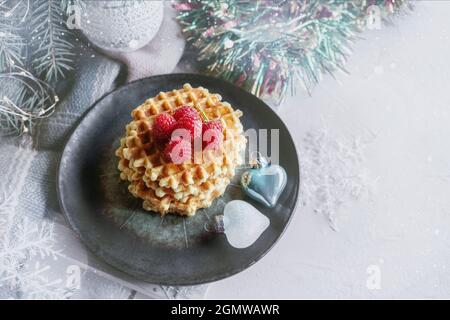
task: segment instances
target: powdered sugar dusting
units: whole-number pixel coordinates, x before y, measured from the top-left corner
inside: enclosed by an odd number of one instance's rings
[[[337,214],[342,206],[349,201],[354,201],[370,195],[372,193],[376,180],[371,177],[364,165],[364,149],[368,142],[364,141],[360,136],[352,139],[338,138],[331,134],[326,130],[320,130],[320,131],[308,133],[302,142],[300,148],[301,176],[301,203],[305,206],[311,206],[315,212],[322,214],[328,219],[330,226],[333,230],[337,230],[336,221]]]

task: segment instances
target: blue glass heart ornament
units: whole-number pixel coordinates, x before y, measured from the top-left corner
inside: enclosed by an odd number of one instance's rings
[[[265,166],[253,168],[244,172],[241,177],[241,185],[245,194],[268,207],[273,208],[276,204],[287,183],[287,174],[283,167],[276,164],[269,164]]]

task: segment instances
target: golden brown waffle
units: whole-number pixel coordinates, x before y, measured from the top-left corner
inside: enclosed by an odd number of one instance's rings
[[[234,174],[236,168],[242,161],[242,154],[245,149],[246,141],[243,135],[243,128],[239,118],[243,113],[238,110],[234,111],[229,103],[221,101],[221,95],[211,93],[203,87],[192,88],[189,84],[185,84],[182,89],[159,93],[156,97],[148,99],[131,113],[133,119],[126,127],[126,136],[120,140],[121,145],[115,154],[120,158],[118,167],[121,172],[120,178],[129,182],[129,190],[134,196],[144,200],[143,206],[146,210],[158,212],[162,214],[170,212],[186,215],[194,215],[197,209],[210,206],[213,200],[222,195]],[[207,159],[200,159],[199,163],[193,163],[175,164],[166,162],[153,138],[151,133],[155,117],[159,114],[165,112],[173,113],[176,109],[185,105],[189,105],[204,113],[210,119],[221,119],[224,129],[223,133],[224,138],[221,148],[220,157],[211,157]]]

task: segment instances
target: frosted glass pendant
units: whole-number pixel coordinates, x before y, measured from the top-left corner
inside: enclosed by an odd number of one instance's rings
[[[215,231],[225,233],[227,239],[231,246],[239,249],[249,247],[257,240],[270,224],[270,222],[268,218],[258,210],[250,204],[241,200],[232,200],[225,206],[223,215],[216,216],[216,222]]]
[[[241,184],[243,192],[254,200],[258,201],[268,207],[273,208],[276,204],[286,185],[287,181],[287,174],[283,167],[275,164],[269,164],[264,158],[260,158],[263,160],[259,160],[257,165],[253,168],[244,172],[241,177]]]

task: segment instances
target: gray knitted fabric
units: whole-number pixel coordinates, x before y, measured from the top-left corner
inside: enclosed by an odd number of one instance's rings
[[[15,187],[15,197],[20,189],[20,201],[15,202],[17,214],[39,218],[44,217],[50,212],[59,212],[56,196],[55,182],[57,163],[66,139],[85,111],[97,100],[106,93],[115,88],[117,78],[121,69],[120,64],[100,56],[93,57],[85,55],[80,61],[79,66],[73,76],[72,85],[68,87],[68,92],[58,105],[54,114],[50,117],[45,119],[34,127],[32,141],[28,140],[26,136],[21,138],[4,139],[1,144],[0,151],[2,155],[0,162],[0,167],[8,168],[6,173],[1,176],[0,183],[7,184],[0,189]],[[17,179],[19,174],[25,176],[18,181],[9,182],[10,179]]]
[[[183,51],[185,43],[169,5],[166,5],[164,22],[157,35],[145,48],[131,54],[111,55],[118,60],[109,59],[85,46],[77,47],[77,57],[76,68],[67,79],[57,85],[64,89],[58,90],[60,101],[55,112],[32,128],[32,137],[26,136],[18,138],[0,138],[0,298],[48,298],[53,299],[74,298],[203,298],[208,286],[184,287],[164,287],[139,281],[108,266],[91,254],[81,243],[66,223],[60,211],[56,193],[56,169],[65,142],[85,112],[101,97],[125,82],[125,79],[135,79],[157,73],[171,72],[176,65]]]
[[[34,137],[34,144],[37,149],[41,149],[60,150],[64,143],[73,126],[79,119],[82,114],[96,101],[106,93],[115,88],[117,84],[116,81],[120,71],[120,67],[119,63],[113,61],[97,55],[92,56],[84,55],[77,65],[74,76],[75,80],[71,89],[71,93],[63,100],[59,104],[56,112],[50,117],[45,119],[35,128]]]
[[[45,286],[50,282],[43,278],[40,284],[35,284],[40,277],[30,276],[34,271],[26,270],[27,265],[37,257],[51,255],[54,245],[53,222],[64,223],[60,213],[56,195],[56,169],[64,142],[81,115],[98,99],[116,86],[115,82],[121,69],[120,64],[101,57],[94,57],[84,54],[70,84],[55,113],[34,128],[32,140],[28,137],[3,139],[0,143],[0,167],[2,171],[0,180],[0,296],[6,298],[63,298],[64,294],[57,294],[57,287],[52,295]],[[16,284],[10,280],[14,276]]]
[[[120,84],[121,64],[99,55],[84,54],[77,66],[66,94],[61,99],[54,114],[41,122],[34,128],[32,139],[3,139],[0,144],[0,298],[121,298],[144,297],[180,298],[203,297],[206,287],[184,288],[165,288],[144,283],[110,269],[88,253],[67,226],[60,212],[56,196],[56,169],[64,143],[82,116],[93,103]],[[69,280],[68,273],[74,265],[82,267],[81,286],[70,287],[66,284]],[[38,281],[29,276],[41,272],[48,275]],[[11,281],[12,276],[17,281]],[[49,282],[52,286],[46,287]],[[53,226],[48,225],[49,220]]]

